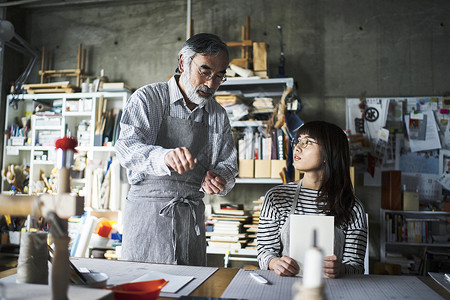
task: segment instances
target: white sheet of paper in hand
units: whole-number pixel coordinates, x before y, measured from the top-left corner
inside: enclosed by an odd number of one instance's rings
[[[156,271],[151,271],[132,281],[133,282],[149,281],[151,280],[164,279],[169,282],[161,289],[161,292],[171,293],[175,293],[188,283],[196,277],[191,276],[187,276],[175,275],[165,273]]]
[[[317,236],[317,245],[323,252],[323,257],[333,255],[334,247],[334,216],[302,215],[294,215],[293,213],[290,217],[290,236],[289,249],[290,257],[294,258],[298,263],[300,267],[300,272],[298,275],[303,276],[303,267],[305,254],[307,250],[313,246],[313,232],[316,228]]]

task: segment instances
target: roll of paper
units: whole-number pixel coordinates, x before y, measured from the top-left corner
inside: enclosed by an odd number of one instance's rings
[[[76,257],[87,257],[86,254],[91,237],[97,223],[97,218],[93,216],[88,216],[83,226],[80,238],[77,247],[75,254]]]
[[[36,232],[23,232],[21,238],[20,246],[16,282],[21,283],[48,284],[48,260],[47,233],[45,232],[40,231]]]
[[[252,70],[242,68],[232,64],[231,63],[230,67],[232,70],[236,72],[239,76],[244,77],[246,78],[254,75]]]

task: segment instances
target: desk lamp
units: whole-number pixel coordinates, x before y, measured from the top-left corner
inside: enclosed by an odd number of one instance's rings
[[[4,44],[13,49],[31,58],[25,70],[18,78],[14,83],[14,87],[12,87],[12,93],[15,94],[23,93],[23,85],[27,80],[34,65],[36,61],[38,56],[38,52],[32,49],[28,43],[21,37],[16,33],[14,27],[12,23],[6,20],[0,20],[0,42],[4,42]]]

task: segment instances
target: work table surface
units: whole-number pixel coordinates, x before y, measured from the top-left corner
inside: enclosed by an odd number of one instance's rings
[[[161,265],[153,264],[137,263],[118,261],[111,261],[95,259],[82,259],[76,258],[71,260],[76,266],[87,265],[92,266],[93,270],[107,273],[110,278],[108,284],[116,284],[119,282],[128,280],[128,278],[119,278],[119,272],[127,271],[130,274],[125,277],[138,277],[142,274],[155,267],[168,267],[167,271],[180,267],[185,269],[190,267],[184,266]],[[189,296],[208,298],[217,298],[222,296],[224,292],[230,285],[234,278],[248,270],[232,268],[217,268],[213,273],[189,294]],[[450,299],[450,293],[438,284],[430,277],[418,277],[417,283],[425,283],[424,289],[430,288],[435,292],[432,297],[427,298],[427,300],[436,299]],[[380,278],[384,282],[413,278],[415,276],[396,276],[362,275],[354,277],[364,283],[368,279]],[[342,288],[348,289],[347,285],[351,281],[345,279],[337,279],[330,281],[329,287],[343,285]],[[288,282],[295,280],[299,278],[279,277],[272,273],[265,273],[270,275],[272,280],[282,280]],[[0,272],[0,278],[8,276],[13,278],[16,269]],[[160,296],[159,299],[177,299],[179,297],[166,297]],[[261,285],[256,289],[263,290],[271,287]],[[380,296],[383,294],[380,292],[389,287],[379,286]],[[380,297],[376,299],[401,299],[399,298],[387,298]],[[241,297],[225,297],[228,298],[240,298],[244,299],[248,297],[243,296]],[[236,279],[232,285],[236,288]],[[196,278],[200,276],[193,274]]]

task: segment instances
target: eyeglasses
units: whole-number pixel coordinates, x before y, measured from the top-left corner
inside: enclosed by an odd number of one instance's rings
[[[208,72],[203,72],[193,60],[192,61],[196,67],[199,73],[201,78],[206,81],[213,80],[213,82],[218,83],[223,83],[227,80],[224,75],[221,76],[217,74],[215,75],[212,74]]]
[[[303,149],[307,148],[308,146],[314,144],[312,143],[318,144],[318,143],[306,137],[302,138],[294,139],[291,140],[291,146],[294,148],[298,146]]]

